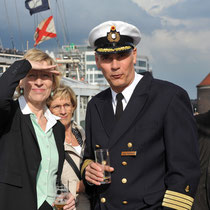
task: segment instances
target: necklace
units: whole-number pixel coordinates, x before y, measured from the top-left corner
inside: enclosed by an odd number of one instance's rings
[[[79,144],[76,138],[73,133],[69,133],[67,134],[66,135],[66,140],[65,138],[66,143],[67,143],[72,146],[78,146]]]

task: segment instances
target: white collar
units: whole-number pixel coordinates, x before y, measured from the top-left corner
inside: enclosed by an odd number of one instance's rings
[[[127,87],[122,91],[122,93],[124,97],[124,98],[126,105],[129,101],[131,97],[136,86],[139,82],[143,76],[139,74],[138,75],[135,71],[135,74],[133,82]],[[116,92],[112,90],[112,89],[111,87],[112,99],[112,100],[115,106],[116,106],[117,100],[116,102],[116,97],[117,93]]]
[[[46,132],[55,125],[60,118],[60,117],[57,116],[52,114],[49,109],[45,105],[44,116],[45,116],[47,120],[47,124],[45,132]],[[20,96],[18,99],[21,111],[23,115],[32,114],[34,114],[31,110],[27,103],[26,102],[25,98],[23,97],[25,96]]]

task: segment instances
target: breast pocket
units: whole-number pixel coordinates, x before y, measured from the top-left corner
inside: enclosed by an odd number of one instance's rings
[[[157,121],[153,121],[151,122],[144,122],[146,123],[141,122],[141,124],[136,124],[134,133],[135,137],[135,141],[139,143],[139,144],[143,144],[147,143],[156,138],[158,138],[162,135],[162,131],[161,126]]]
[[[22,185],[21,175],[21,171],[23,159],[22,157],[23,153],[22,143],[21,139],[21,135],[20,131],[11,131],[8,133],[6,133],[1,137],[0,142],[0,182],[7,184],[9,184],[21,187]]]
[[[7,172],[2,169],[0,169],[1,173],[0,171],[0,182],[5,184],[14,185],[12,186],[22,187],[22,180],[21,175],[13,173],[14,172]]]
[[[142,121],[141,122],[136,124],[136,130],[149,130],[157,128],[160,123],[159,122],[154,120],[155,121],[148,121],[150,122],[146,121],[148,122]]]
[[[150,193],[144,196],[144,201],[147,205],[151,206],[162,202],[164,196],[165,190],[166,189],[163,189],[152,193]]]

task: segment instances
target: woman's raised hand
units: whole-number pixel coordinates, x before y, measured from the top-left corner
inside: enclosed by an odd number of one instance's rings
[[[54,74],[58,75],[61,73],[57,70],[56,69],[56,65],[48,65],[46,61],[41,62],[37,62],[29,60],[27,61],[29,61],[31,65],[33,70],[36,70],[47,71]]]

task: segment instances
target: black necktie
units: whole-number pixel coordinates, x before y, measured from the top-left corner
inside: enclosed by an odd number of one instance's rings
[[[117,121],[118,120],[119,120],[123,112],[123,109],[122,100],[124,97],[122,93],[118,93],[116,96],[117,103],[115,116]]]

